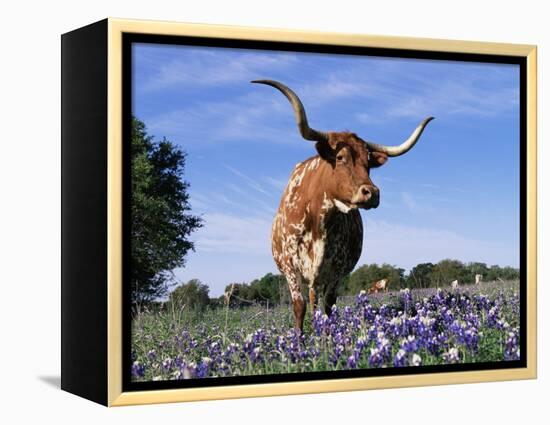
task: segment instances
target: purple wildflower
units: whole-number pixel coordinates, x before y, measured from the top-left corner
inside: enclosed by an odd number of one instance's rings
[[[142,364],[137,360],[133,362],[132,367],[132,376],[139,378],[143,377],[145,374],[145,368],[143,364]]]

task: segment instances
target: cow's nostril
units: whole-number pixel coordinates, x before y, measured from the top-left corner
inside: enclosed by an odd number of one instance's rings
[[[363,187],[361,190],[362,194],[365,196],[371,195],[371,194],[370,190],[366,187]]]

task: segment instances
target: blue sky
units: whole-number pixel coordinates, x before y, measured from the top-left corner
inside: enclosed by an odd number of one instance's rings
[[[367,140],[385,144],[398,144],[405,140],[423,118],[434,116],[417,145],[405,156],[391,159],[382,167],[371,172],[371,177],[382,193],[379,209],[362,212],[365,232],[363,253],[359,263],[385,262],[408,269],[420,262],[435,262],[446,258],[519,266],[519,66],[509,65],[403,59],[144,44],[134,44],[133,49],[133,114],[145,122],[149,132],[157,138],[165,137],[188,152],[185,178],[190,182],[192,211],[204,217],[205,227],[192,235],[197,251],[188,255],[186,268],[174,271],[180,281],[197,278],[210,286],[212,295],[219,295],[229,282],[247,282],[268,272],[276,272],[270,249],[270,226],[286,182],[295,164],[315,154],[313,144],[300,138],[290,105],[281,93],[268,86],[249,84],[253,79],[276,79],[291,87],[300,97],[305,106],[311,127],[327,131],[350,130]]]

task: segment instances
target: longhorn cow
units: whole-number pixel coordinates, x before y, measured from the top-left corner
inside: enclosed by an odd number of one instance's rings
[[[299,98],[290,88],[279,82],[271,80],[256,80],[251,82],[269,85],[280,91],[292,105],[300,134],[304,139],[315,142],[317,155],[297,164],[291,174],[272,225],[272,252],[276,265],[286,278],[290,291],[295,319],[295,328],[301,331],[306,311],[306,302],[301,291],[302,284],[307,284],[311,312],[315,310],[319,294],[323,299],[325,312],[329,315],[336,298],[336,290],[342,279],[352,271],[361,255],[363,239],[363,227],[359,209],[377,208],[380,201],[379,189],[371,182],[369,171],[384,164],[388,158],[403,155],[414,146],[432,117],[424,119],[406,141],[398,146],[387,146],[369,142],[350,132],[322,132],[309,127],[305,109]]]

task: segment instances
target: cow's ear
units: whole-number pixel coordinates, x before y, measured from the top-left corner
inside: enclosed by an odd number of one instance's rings
[[[385,153],[384,153],[373,151],[374,152],[370,152],[369,163],[369,167],[372,168],[376,168],[382,166],[387,161],[388,157]]]
[[[332,164],[335,162],[335,152],[333,148],[328,141],[320,141],[316,142],[315,146],[317,151],[320,156],[320,157],[329,162]]]

